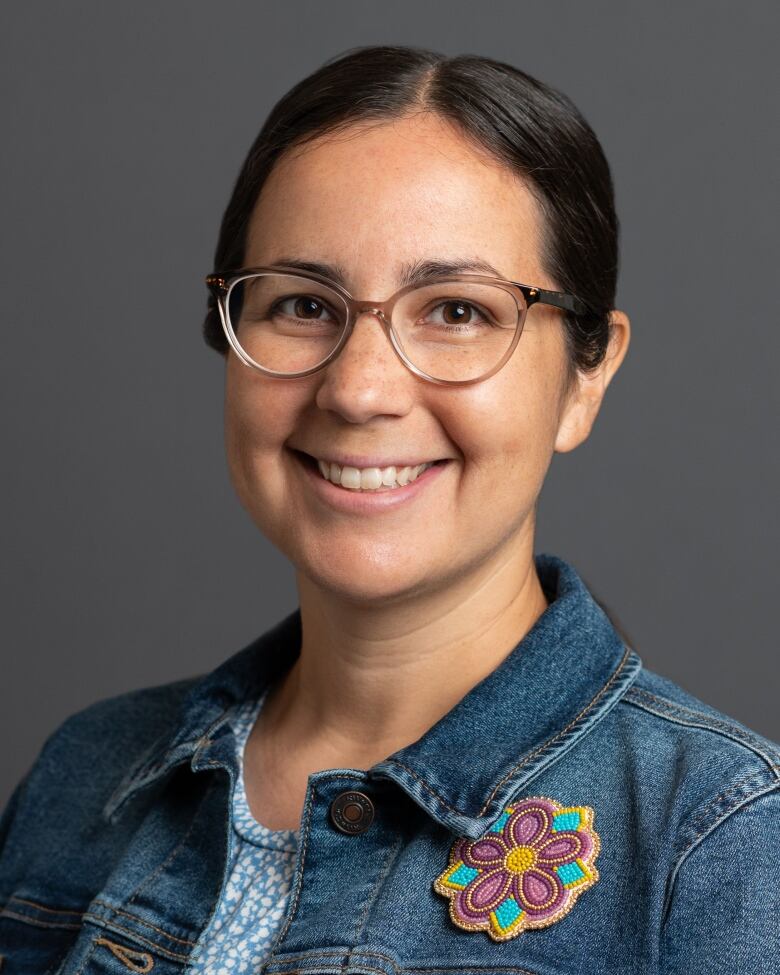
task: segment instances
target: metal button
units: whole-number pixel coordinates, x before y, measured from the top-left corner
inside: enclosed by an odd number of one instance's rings
[[[349,790],[341,793],[332,802],[330,808],[331,820],[338,829],[347,834],[352,835],[364,832],[372,823],[374,816],[374,807],[370,798],[362,792]]]

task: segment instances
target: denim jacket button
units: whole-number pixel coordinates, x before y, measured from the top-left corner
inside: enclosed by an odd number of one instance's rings
[[[330,808],[330,816],[333,823],[340,831],[350,835],[362,833],[371,825],[374,817],[374,807],[370,798],[362,792],[349,790],[341,793],[332,801]]]

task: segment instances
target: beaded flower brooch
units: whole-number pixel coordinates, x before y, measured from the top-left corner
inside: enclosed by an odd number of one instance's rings
[[[600,839],[593,827],[594,810],[589,806],[566,807],[547,797],[531,797],[507,807],[492,828],[476,840],[460,836],[451,847],[448,868],[433,881],[434,890],[450,899],[449,910],[451,919],[457,926],[470,931],[485,930],[496,942],[511,939],[527,929],[546,927],[563,918],[572,908],[578,896],[600,878],[594,863],[600,849]]]

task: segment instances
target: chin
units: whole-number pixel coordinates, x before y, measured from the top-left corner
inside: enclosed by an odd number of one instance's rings
[[[334,557],[333,552],[323,551],[315,558],[301,557],[301,553],[289,553],[299,576],[307,580],[308,584],[333,594],[346,601],[356,603],[385,605],[405,600],[430,588],[432,573],[418,562],[399,560],[397,547],[389,545],[383,554],[379,546],[373,545],[370,558],[357,558],[353,552],[342,552],[340,557]],[[356,564],[361,568],[356,571]]]

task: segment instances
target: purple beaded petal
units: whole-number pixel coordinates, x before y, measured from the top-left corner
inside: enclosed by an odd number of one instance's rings
[[[500,903],[504,900],[510,888],[512,878],[505,870],[497,869],[481,875],[473,882],[467,886],[461,902],[462,906],[471,916],[480,917],[497,908]]]
[[[553,832],[551,837],[543,841],[537,848],[537,863],[549,865],[560,865],[572,862],[578,858],[587,858],[592,849],[592,841],[588,833],[569,831]]]
[[[524,908],[536,919],[548,917],[560,908],[567,896],[567,892],[561,881],[555,873],[539,867],[532,867],[517,877],[514,885],[517,895],[518,903]]]
[[[506,825],[504,831],[508,846],[528,845],[535,846],[549,836],[551,829],[553,817],[556,811],[552,803],[537,800],[531,801],[526,800],[517,807],[515,813],[511,816]]]
[[[463,855],[464,864],[479,869],[488,869],[492,867],[497,867],[502,865],[509,848],[497,834],[492,837],[479,839],[466,846]]]

